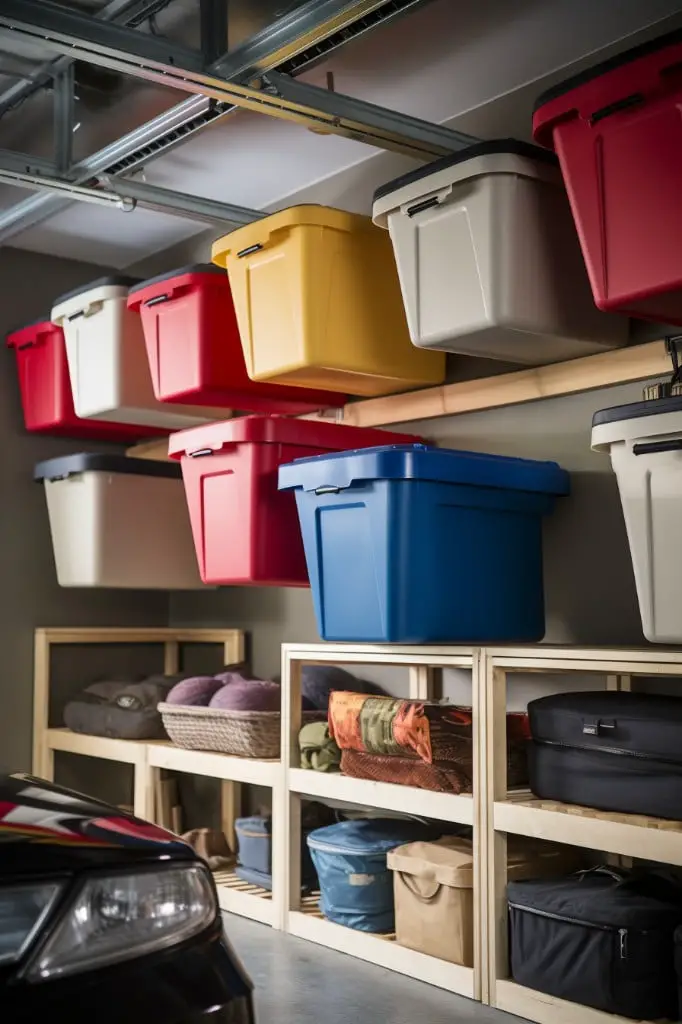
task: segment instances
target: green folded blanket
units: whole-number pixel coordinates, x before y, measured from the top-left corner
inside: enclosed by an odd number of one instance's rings
[[[302,768],[326,772],[340,770],[341,752],[335,741],[330,735],[327,722],[313,722],[303,726],[299,734],[299,744]]]

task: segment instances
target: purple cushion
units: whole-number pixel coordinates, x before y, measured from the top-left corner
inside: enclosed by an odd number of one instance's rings
[[[209,707],[235,711],[280,711],[281,703],[281,690],[279,684],[258,680],[244,680],[237,682],[233,682],[223,686],[215,693],[210,702]]]
[[[175,685],[170,691],[166,699],[168,703],[176,705],[207,706],[216,692],[221,688],[221,683],[212,677],[199,676],[185,679]]]

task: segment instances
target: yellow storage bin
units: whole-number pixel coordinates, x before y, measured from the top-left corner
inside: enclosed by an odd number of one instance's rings
[[[373,226],[370,218],[316,205],[305,205],[289,208],[236,230],[213,243],[212,261],[228,271],[248,373],[251,379],[337,391],[363,396],[375,396],[443,382],[445,371],[445,354],[413,348],[410,340],[389,233]]]

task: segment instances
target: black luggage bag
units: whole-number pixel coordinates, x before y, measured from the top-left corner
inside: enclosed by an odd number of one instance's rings
[[[682,820],[682,698],[616,691],[590,691],[552,695],[529,702],[528,709],[531,740],[529,748],[529,780],[532,793],[541,798],[583,805],[603,810]]]
[[[638,1020],[678,1019],[678,998],[674,950],[674,931],[682,922],[682,890],[656,873],[626,873],[598,867],[563,879],[515,881],[508,884],[511,977],[515,982],[558,998]]]

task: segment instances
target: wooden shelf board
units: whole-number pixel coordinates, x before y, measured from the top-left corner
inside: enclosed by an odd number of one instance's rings
[[[626,856],[650,860],[682,867],[682,822],[644,816],[608,812],[529,797],[525,794],[510,794],[506,801],[495,801],[493,811],[494,830]]]
[[[338,773],[325,773],[307,769],[291,768],[289,774],[289,787],[291,791],[307,796],[332,799],[382,809],[468,825],[474,825],[474,802],[471,795],[458,795],[369,780],[352,778]]]
[[[497,980],[496,985],[496,997],[494,1001],[496,1008],[525,1019],[542,1024],[637,1024],[632,1019],[604,1012],[575,1003],[565,1001],[552,996],[520,985],[510,980]]]
[[[229,870],[221,870],[213,873],[218,895],[218,899],[221,910],[254,920],[272,926],[274,918],[274,906],[271,892],[255,884],[246,882]]]
[[[125,643],[162,643],[173,641],[180,643],[226,643],[231,642],[237,645],[243,645],[243,634],[241,630],[224,629],[151,627],[90,627],[81,629],[66,627],[36,629],[36,634],[51,644],[88,644]]]
[[[145,765],[147,756],[147,744],[143,741],[139,741],[93,736],[73,732],[66,728],[53,728],[46,731],[48,749],[55,751],[60,751],[136,765]]]
[[[384,936],[378,936],[348,928],[330,922],[306,908],[300,911],[289,911],[286,930],[291,934],[424,982],[471,999],[475,998],[475,986],[473,969],[450,963],[406,948]]]
[[[179,747],[167,741],[155,741],[147,743],[148,761],[150,766],[191,774],[211,777],[224,780],[269,786],[273,786],[276,775],[280,768],[280,762],[276,760],[261,760],[231,756],[217,752],[192,750]]]
[[[345,424],[364,427],[377,427],[464,414],[563,396],[670,375],[672,368],[663,341],[655,341],[541,367],[531,368],[481,379],[448,384],[403,394],[348,403],[340,412],[339,421]],[[305,418],[317,419],[329,418],[329,414],[311,414]]]
[[[583,671],[631,674],[672,675],[682,674],[682,648],[629,648],[625,647],[587,648],[572,646],[553,646],[538,644],[525,647],[486,647],[486,655],[494,668],[502,668],[511,671]]]
[[[422,646],[321,643],[317,644],[282,644],[282,654],[293,660],[309,664],[316,663],[332,662],[368,664],[373,662],[397,665],[426,665],[471,668],[473,663],[473,648],[456,646]]]

